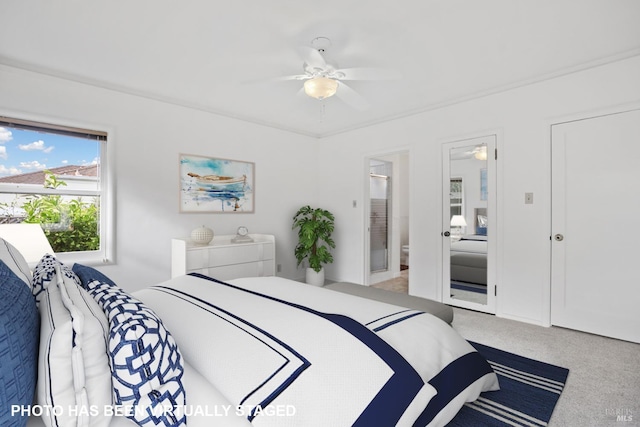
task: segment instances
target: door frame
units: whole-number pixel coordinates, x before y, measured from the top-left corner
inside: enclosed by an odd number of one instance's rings
[[[498,313],[498,306],[497,288],[500,280],[499,267],[500,263],[499,238],[501,234],[498,218],[501,207],[501,189],[498,178],[501,174],[500,166],[501,162],[496,161],[502,144],[502,129],[486,130],[440,140],[439,142],[441,154],[441,207],[440,211],[441,235],[439,271],[439,280],[442,298],[442,302],[460,307],[492,314]],[[487,305],[452,298],[447,294],[451,284],[447,287],[445,281],[450,281],[450,273],[446,269],[450,268],[450,263],[444,261],[449,260],[450,242],[443,234],[446,230],[450,230],[448,217],[450,212],[449,201],[445,202],[445,183],[448,190],[450,183],[450,176],[445,180],[445,173],[449,174],[449,149],[453,146],[464,146],[474,139],[493,137],[491,151],[488,152],[487,169],[494,171],[488,175],[488,185],[493,198],[488,200],[488,205],[494,213],[488,217],[488,228],[487,289]]]
[[[370,160],[377,159],[399,154],[407,154],[409,158],[409,204],[411,204],[411,191],[413,171],[411,166],[412,162],[412,151],[410,147],[403,147],[401,146],[393,149],[368,153],[365,154],[363,158],[363,209],[363,255],[364,260],[363,265],[364,269],[363,274],[363,285],[368,286],[375,284],[371,282],[370,243],[370,236],[369,231],[370,223],[370,182],[369,177]],[[393,248],[396,242],[399,238],[399,230],[395,230],[393,222],[393,218],[390,219],[390,229],[388,247]],[[397,195],[392,195],[392,203],[396,203],[397,199]],[[411,235],[411,219],[409,219],[409,235]],[[394,278],[391,271],[389,279]],[[396,174],[395,165],[394,166],[394,175]],[[397,258],[401,255],[397,253]],[[410,288],[410,279],[409,281],[409,290]]]
[[[384,159],[380,157],[370,158],[371,159],[391,164],[392,175],[385,175],[386,185],[386,241],[385,258],[386,268],[370,272],[370,281],[374,283],[389,280],[394,278],[394,265],[393,252],[395,240],[394,233],[395,233],[393,220],[394,216],[395,202],[394,198],[395,192],[394,185],[396,185],[394,175],[396,172],[397,165],[391,160]],[[371,199],[369,197],[367,205],[370,211],[369,216],[368,232],[370,248],[371,251]],[[375,175],[370,173],[369,178],[369,189],[371,189],[373,178],[382,179],[383,175]],[[368,257],[370,264],[369,268],[371,269],[371,252]]]
[[[579,121],[593,119],[599,117],[632,111],[640,109],[640,102],[636,102],[624,103],[612,106],[574,113],[564,114],[549,118],[546,122],[546,134],[547,138],[546,145],[548,162],[547,167],[548,172],[546,186],[548,190],[547,201],[548,216],[545,220],[549,236],[549,242],[547,255],[548,261],[546,274],[548,279],[546,284],[542,290],[542,321],[541,326],[552,327],[551,299],[552,291],[552,272],[553,240],[552,204],[553,184],[552,171],[553,151],[552,147],[553,141],[553,126]]]
[[[543,316],[546,323],[544,326],[553,326],[553,287],[557,279],[558,271],[554,270],[554,264],[555,250],[561,250],[554,238],[554,233],[559,233],[564,234],[565,230],[563,220],[558,221],[554,221],[554,179],[553,175],[554,169],[554,154],[554,126],[558,126],[632,112],[636,112],[640,111],[640,102],[633,102],[631,103],[625,103],[610,107],[598,109],[556,117],[548,120],[548,145],[549,172],[548,182],[549,196],[548,219],[549,243],[548,286],[543,287],[544,295]],[[625,340],[628,338],[609,335],[603,335],[612,338]],[[589,333],[599,334],[599,332],[584,330]],[[558,226],[559,222],[562,226]]]

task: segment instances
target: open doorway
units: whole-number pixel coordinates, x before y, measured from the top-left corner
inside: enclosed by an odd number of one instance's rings
[[[393,195],[392,187],[393,181],[392,177],[393,163],[388,161],[377,159],[371,159],[370,163],[369,184],[369,205],[370,209],[369,218],[370,252],[369,250],[370,262],[370,271],[372,275],[377,274],[384,274],[390,270],[390,257],[391,227]]]
[[[400,152],[369,157],[366,164],[367,173],[366,204],[367,229],[366,236],[366,269],[365,276],[369,285],[389,290],[408,293],[408,280],[410,264],[409,235],[409,151]]]

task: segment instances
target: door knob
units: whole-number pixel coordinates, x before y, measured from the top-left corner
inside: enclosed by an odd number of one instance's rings
[[[555,240],[559,242],[562,241],[563,241],[564,237],[562,234],[556,234],[554,237]]]
[[[448,237],[450,236],[450,231],[444,231],[442,234],[443,236]]]

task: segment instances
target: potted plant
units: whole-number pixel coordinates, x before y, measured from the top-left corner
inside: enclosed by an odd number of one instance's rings
[[[323,265],[333,262],[333,257],[328,248],[335,248],[335,244],[331,236],[334,230],[334,217],[332,213],[326,210],[318,208],[312,208],[308,205],[300,208],[294,216],[292,229],[298,228],[298,236],[299,240],[295,249],[295,253],[298,267],[306,258],[308,261],[308,267],[306,271],[306,283],[321,286],[324,284],[324,272]]]

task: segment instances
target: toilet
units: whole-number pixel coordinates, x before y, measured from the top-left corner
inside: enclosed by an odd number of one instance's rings
[[[408,244],[406,245],[402,245],[401,250],[402,254],[402,258],[404,261],[405,262],[400,262],[404,265],[409,266],[409,246]]]

